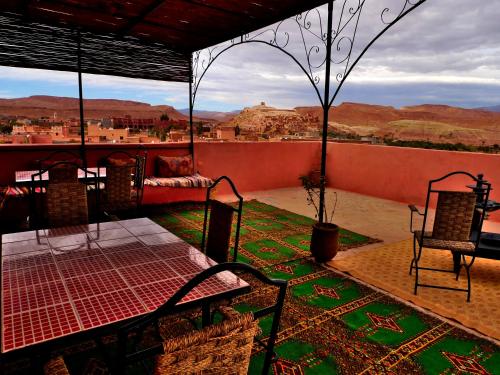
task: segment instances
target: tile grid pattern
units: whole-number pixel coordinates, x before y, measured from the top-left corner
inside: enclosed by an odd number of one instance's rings
[[[2,352],[6,352],[143,314],[160,306],[193,276],[216,263],[182,240],[147,218],[50,230],[9,234],[2,237]],[[232,273],[223,272],[208,279],[183,299],[182,303],[249,286]]]

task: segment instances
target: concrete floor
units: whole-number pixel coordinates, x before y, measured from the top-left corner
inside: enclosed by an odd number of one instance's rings
[[[327,199],[327,204],[331,202],[334,192],[337,192],[337,206],[332,221],[342,227],[364,235],[379,239],[387,243],[395,242],[410,238],[411,234],[408,227],[409,223],[409,210],[407,205],[393,201],[376,198],[341,190],[328,188],[326,193]],[[314,207],[307,205],[306,194],[303,188],[298,187],[253,192],[244,194],[245,199],[256,199],[264,203],[270,204],[293,212],[314,218],[315,214]]]

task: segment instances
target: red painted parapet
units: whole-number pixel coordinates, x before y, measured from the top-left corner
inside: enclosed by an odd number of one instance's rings
[[[484,178],[492,184],[493,190],[490,198],[500,202],[500,155],[479,153],[457,152],[344,143],[328,142],[327,158],[327,176],[329,187],[407,203],[424,204],[428,181],[456,170],[463,170],[475,174],[484,173]],[[320,142],[239,142],[207,143],[195,143],[195,155],[196,169],[203,175],[213,178],[223,175],[229,176],[235,183],[240,192],[275,189],[300,185],[299,176],[319,167],[320,159]],[[44,157],[56,149],[67,149],[78,151],[78,145],[0,145],[0,186],[14,183],[14,171],[19,170],[33,169],[35,160]],[[142,145],[148,150],[147,176],[155,175],[155,160],[157,155],[179,156],[189,154],[189,143],[149,144]],[[128,144],[88,144],[87,151],[89,166],[95,166],[98,158],[114,150],[125,150],[134,152],[138,145]],[[452,187],[463,187],[464,181],[455,180]],[[491,217],[500,222],[500,213]],[[220,188],[220,193],[224,194],[230,191]]]
[[[296,186],[300,186],[299,176],[309,173],[312,168],[319,166],[320,150],[320,142],[245,142],[203,143],[195,143],[195,159],[201,174],[210,177],[215,177],[226,175],[231,178],[240,192],[275,189]],[[228,193],[228,190],[221,188],[221,193]]]
[[[475,175],[483,173],[485,179],[492,184],[493,189],[490,198],[500,202],[500,155],[479,153],[446,151],[371,145],[365,145],[330,142],[328,146],[328,154],[327,165],[329,186],[362,194],[408,203],[424,205],[429,180],[440,177],[452,171],[460,170],[469,172]],[[464,187],[465,182],[457,178],[447,187],[451,189]],[[490,217],[496,221],[500,221],[500,214],[496,213]]]

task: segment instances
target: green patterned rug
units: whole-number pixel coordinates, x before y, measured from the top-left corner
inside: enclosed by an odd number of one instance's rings
[[[245,202],[238,260],[254,265],[272,277],[287,279],[290,285],[277,342],[276,350],[280,358],[271,371],[275,374],[500,374],[500,348],[491,342],[480,339],[454,326],[416,310],[372,289],[314,263],[309,256],[309,240],[313,220],[257,201]],[[165,208],[163,213],[150,217],[194,246],[200,246],[203,219],[203,205],[187,204]],[[235,308],[242,312],[269,305],[276,294],[254,282],[257,288],[250,293],[235,300]],[[376,241],[365,236],[341,229],[341,242],[343,250]],[[250,368],[250,374],[260,374],[264,354],[256,344]],[[260,323],[264,338],[270,327],[270,319],[262,319]]]

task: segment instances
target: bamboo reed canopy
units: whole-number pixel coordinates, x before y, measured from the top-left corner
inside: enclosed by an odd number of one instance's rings
[[[0,65],[68,71],[78,71],[77,48],[79,38],[81,49],[81,72],[170,81],[188,82],[190,78],[191,54],[195,51],[235,38],[323,4],[324,0],[110,0],[1,0],[0,5]]]

